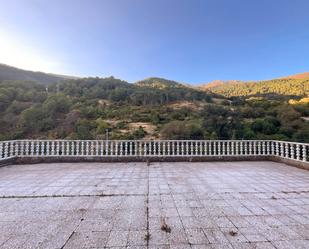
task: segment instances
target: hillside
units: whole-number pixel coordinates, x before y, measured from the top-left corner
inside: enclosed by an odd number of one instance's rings
[[[32,81],[41,83],[45,85],[49,85],[56,82],[71,78],[76,78],[76,77],[57,75],[44,73],[42,72],[37,72],[25,70],[20,69],[3,64],[0,64],[0,81],[5,80],[11,80],[18,81],[16,80],[25,81]]]
[[[224,84],[212,86],[208,88],[210,90],[215,93],[223,95],[227,97],[253,96],[266,96],[270,97],[271,95],[279,97],[283,97],[288,96],[286,97],[295,96],[304,97],[309,95],[309,79],[305,78],[290,78],[286,77],[286,78],[265,81],[249,82],[245,82],[229,84]]]
[[[63,81],[57,84],[51,84],[47,93],[44,85],[36,82],[22,81],[0,81],[0,140],[30,138],[77,139],[105,139],[106,128],[110,131],[110,139],[252,139],[278,139],[305,142],[309,142],[309,124],[304,117],[309,116],[309,106],[307,102],[299,101],[272,100],[265,98],[263,100],[253,99],[234,98],[230,100],[223,97],[219,99],[211,94],[195,89],[174,83],[163,88],[156,85],[132,84],[112,77],[107,78],[87,78]]]
[[[202,84],[198,87],[201,89],[205,90],[210,89],[224,85],[229,85],[234,84],[241,83],[241,81],[235,80],[229,80],[225,81],[221,80],[215,80],[209,83],[203,84]]]
[[[258,82],[247,82],[241,83],[236,81],[218,82],[205,89],[179,83],[175,81],[159,78],[149,78],[132,84],[114,77],[102,78],[90,78],[68,79],[53,83],[38,78],[36,73],[32,72],[36,77],[34,81],[27,72],[24,76],[20,74],[14,78],[19,79],[14,81],[5,76],[5,80],[0,80],[0,140],[29,138],[74,139],[105,139],[106,129],[110,130],[110,139],[277,139],[304,142],[309,142],[309,123],[305,117],[309,117],[309,103],[305,97],[308,93],[309,79],[289,78]],[[54,81],[59,78],[47,78]],[[46,92],[46,83],[50,86]],[[17,77],[26,77],[23,80]],[[264,96],[256,98],[251,96]]]
[[[182,84],[175,81],[169,80],[162,78],[152,77],[150,78],[149,78],[139,81],[136,82],[135,85],[143,87],[155,88],[158,89],[177,88],[185,88],[186,86]]]

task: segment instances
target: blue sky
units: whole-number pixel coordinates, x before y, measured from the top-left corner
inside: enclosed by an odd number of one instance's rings
[[[230,79],[251,80],[269,79],[302,72],[309,71],[309,0],[131,0],[0,0],[0,62],[27,69],[82,76],[114,76],[131,82],[148,77],[156,76],[191,83],[201,83],[219,79],[226,80]]]

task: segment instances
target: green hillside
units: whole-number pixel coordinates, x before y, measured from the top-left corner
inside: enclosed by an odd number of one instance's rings
[[[29,138],[78,139],[104,139],[108,129],[110,139],[278,139],[305,142],[309,142],[309,123],[305,121],[303,117],[309,116],[309,106],[307,101],[298,101],[303,94],[305,81],[288,86],[272,86],[268,89],[274,89],[281,94],[284,88],[290,94],[296,94],[295,101],[287,101],[290,97],[275,99],[266,97],[262,99],[256,98],[228,98],[183,85],[172,81],[157,78],[145,80],[135,84],[131,84],[113,77],[107,78],[85,78],[73,80],[67,80],[49,85],[47,90],[45,84],[31,81],[0,81],[0,140]],[[250,95],[250,89],[246,85],[238,94]],[[221,93],[218,88],[213,92]],[[230,97],[237,94],[225,94]],[[282,82],[296,82],[284,80]]]

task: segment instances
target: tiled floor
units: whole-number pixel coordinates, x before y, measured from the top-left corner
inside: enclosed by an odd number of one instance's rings
[[[236,249],[251,248],[268,249],[275,248],[279,249],[309,248],[309,172],[282,164],[270,162],[209,162],[205,163],[151,163],[149,167],[144,163],[74,163],[23,165],[14,165],[0,168],[0,249],[9,248],[75,249],[82,248],[161,248],[192,248],[196,249],[207,248],[232,248]]]

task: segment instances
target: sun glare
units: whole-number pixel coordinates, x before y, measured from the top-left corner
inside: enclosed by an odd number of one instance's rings
[[[24,40],[14,37],[4,32],[0,31],[0,62],[4,64],[17,66],[16,67],[28,70],[50,72],[61,72],[61,63],[35,48],[28,44],[25,44]],[[22,40],[24,42],[18,42]]]

